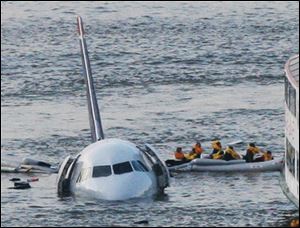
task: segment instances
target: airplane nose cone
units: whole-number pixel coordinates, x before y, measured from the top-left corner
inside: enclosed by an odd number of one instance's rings
[[[145,178],[145,174],[135,175],[129,175],[131,174],[124,176],[115,176],[114,178],[115,180],[108,184],[104,190],[105,194],[104,194],[108,200],[124,200],[132,198],[141,197],[145,197],[150,195],[154,193],[156,189],[155,190],[156,186],[150,178]]]
[[[135,172],[137,173],[132,173],[112,176],[108,177],[95,178],[91,179],[82,185],[82,190],[87,190],[93,197],[102,199],[107,200],[125,200],[133,198],[146,197],[153,195],[157,190],[156,182],[149,176],[145,173],[139,173]]]

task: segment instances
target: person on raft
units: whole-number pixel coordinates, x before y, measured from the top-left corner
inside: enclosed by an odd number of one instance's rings
[[[204,149],[202,147],[200,142],[196,142],[196,143],[193,147],[194,150],[196,154],[196,158],[201,158],[201,156],[204,151]]]
[[[175,152],[174,153],[175,160],[171,159],[166,160],[165,163],[168,167],[169,167],[173,166],[178,165],[189,162],[196,156],[196,154],[192,152],[188,154],[183,153],[182,149],[181,147],[177,147]]]
[[[260,162],[269,161],[274,159],[272,155],[272,152],[268,150],[269,151],[263,152],[263,155],[254,159],[253,162]]]
[[[190,161],[198,157],[198,153],[197,155],[195,148],[192,148],[192,151],[190,153],[186,154],[185,155],[185,159],[189,161]]]
[[[241,159],[241,156],[236,152],[232,146],[228,146],[225,151],[224,156],[223,155],[222,159],[228,161],[232,160],[236,160]]]
[[[181,147],[177,147],[175,153],[174,151],[174,155],[175,159],[181,160],[185,160],[186,158],[185,159],[185,154],[183,152]]]
[[[175,159],[182,160],[192,160],[196,158],[200,158],[202,153],[204,152],[204,149],[202,147],[200,142],[196,142],[196,143],[193,147],[191,152],[187,154],[183,153],[181,147],[177,147],[177,148],[174,154],[175,158]]]
[[[183,161],[190,161],[196,158],[198,154],[196,152],[194,147],[191,152],[186,154],[182,152],[182,148],[181,147],[177,147],[177,148],[174,154],[175,158],[175,159]]]
[[[249,143],[248,147],[246,151],[246,155],[242,157],[244,158],[243,159],[247,160],[245,161],[248,162],[253,162],[254,160],[254,156],[259,154],[261,151],[261,149],[254,144],[256,143]]]
[[[224,154],[224,152],[222,148],[221,142],[218,140],[214,140],[216,141],[212,141],[211,146],[212,144],[212,151],[209,156],[209,158],[214,159],[222,159]]]
[[[255,143],[250,143],[246,151],[246,155],[242,157],[247,161],[245,162],[260,162],[269,161],[274,159],[272,155],[272,152],[268,150],[266,151],[264,151],[255,145]],[[255,156],[257,156],[259,157],[256,157],[255,159]],[[258,155],[262,154],[259,156]]]

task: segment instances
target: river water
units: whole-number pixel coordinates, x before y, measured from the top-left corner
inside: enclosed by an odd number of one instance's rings
[[[276,158],[284,154],[284,126],[283,67],[289,57],[299,52],[299,2],[125,2],[12,2],[2,1],[1,6],[1,161],[21,161],[25,156],[58,164],[69,154],[75,155],[90,143],[88,116],[78,39],[76,32],[76,15],[81,15],[85,25],[86,35],[94,79],[106,136],[127,139],[139,145],[150,143],[157,149],[162,160],[169,159],[177,146],[182,146],[185,151],[189,151],[196,140],[200,140],[207,152],[212,139],[219,138],[225,143],[240,139],[246,142],[236,148],[243,152],[248,142],[254,142],[273,151]],[[170,187],[166,189],[166,195],[158,198],[121,202],[107,202],[69,197],[59,198],[56,193],[56,175],[39,175],[39,181],[31,184],[32,188],[28,190],[12,190],[9,178],[18,177],[26,180],[29,175],[17,174],[1,174],[1,226],[285,226],[293,218],[299,215],[298,209],[285,197],[280,188],[278,172],[255,173],[192,173],[173,173]]]

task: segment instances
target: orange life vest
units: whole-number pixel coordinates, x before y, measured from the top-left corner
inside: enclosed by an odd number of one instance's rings
[[[180,152],[175,152],[175,154],[174,154],[176,159],[184,159],[185,158],[184,153]]]
[[[194,146],[194,148],[197,155],[198,153],[198,155],[203,153],[204,149],[203,151],[203,148],[197,145]]]

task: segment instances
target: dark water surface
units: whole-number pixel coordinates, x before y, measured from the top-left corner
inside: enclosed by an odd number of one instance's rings
[[[284,152],[283,65],[289,57],[299,52],[299,2],[276,2],[1,2],[1,161],[19,161],[26,156],[55,163],[59,163],[68,154],[75,155],[90,143],[90,137],[85,94],[76,28],[76,15],[81,15],[85,24],[92,68],[106,136],[126,139],[141,145],[146,142],[157,148],[162,159],[170,158],[176,146],[182,146],[187,152],[196,140],[201,140],[208,152],[210,139],[221,138],[224,143],[241,139],[246,142],[255,141],[259,145],[271,149],[278,158]],[[172,179],[172,186],[166,189],[166,197],[125,202],[106,202],[75,198],[58,198],[56,194],[56,175],[41,175],[39,182],[34,182],[30,190],[12,190],[7,188],[13,185],[8,179],[17,176],[27,180],[28,175],[1,174],[1,226],[283,226],[299,213],[295,206],[284,196],[279,185],[277,172],[238,174],[195,173],[176,173]],[[149,224],[134,224],[142,220],[147,220]],[[237,147],[240,151],[245,149],[245,144]]]

